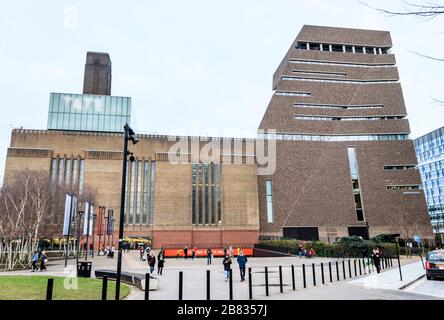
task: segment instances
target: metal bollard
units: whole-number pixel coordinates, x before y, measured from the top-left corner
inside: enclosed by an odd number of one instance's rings
[[[355,258],[354,263],[354,274],[356,278],[357,276],[357,263]]]
[[[279,273],[280,289],[280,293],[283,293],[283,286],[282,271],[282,266],[279,266]]]
[[[292,279],[292,286],[293,290],[296,290],[295,283],[295,276],[294,265],[291,265]]]
[[[324,273],[324,267],[322,261],[321,264],[321,272],[322,284],[325,284]]]
[[[331,262],[329,262],[329,273],[330,283],[333,282],[332,277],[332,271]]]
[[[232,274],[232,270],[230,267],[229,274],[229,300],[233,300],[233,283]]]
[[[179,300],[183,300],[183,271],[179,271]]]
[[[54,279],[52,278],[48,278],[47,284],[47,288],[46,299],[47,301],[51,301],[52,299],[53,291]]]
[[[208,302],[210,299],[210,270],[207,270],[206,275],[206,295]]]
[[[343,259],[342,263],[343,277],[344,281],[346,278],[345,263],[345,262]]]
[[[351,266],[351,262],[352,261],[348,260],[348,264],[349,274],[349,278],[352,278]]]
[[[148,301],[149,300],[149,296],[150,280],[150,274],[148,273],[146,273],[145,278],[145,301]]]
[[[304,288],[308,287],[306,285],[306,275],[305,268],[305,264],[302,265],[303,277],[303,284]]]
[[[266,296],[269,296],[268,278],[268,267],[265,267],[265,284]]]
[[[248,268],[249,284],[249,300],[250,300],[254,299],[252,297],[252,275],[251,268]]]
[[[316,286],[316,278],[315,265],[316,264],[312,263],[312,267],[313,279],[313,285]]]
[[[336,269],[337,277],[337,281],[340,281],[339,270],[339,265],[337,260],[336,262]]]
[[[107,299],[107,290],[108,278],[107,276],[103,276],[102,289],[102,301],[106,301]]]
[[[362,260],[358,259],[359,267],[359,274],[361,277],[362,274],[361,261]]]

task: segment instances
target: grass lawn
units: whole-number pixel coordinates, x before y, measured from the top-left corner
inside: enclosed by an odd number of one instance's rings
[[[0,276],[0,300],[46,300],[46,291],[48,278],[54,278],[53,296],[53,300],[101,300],[102,283],[102,279],[78,278],[52,277],[42,276]],[[108,281],[107,299],[112,301],[115,297],[115,281]],[[127,284],[121,283],[121,288],[120,292],[121,298],[126,297],[131,290]],[[77,289],[72,285],[77,279]],[[69,289],[70,285],[74,288]],[[67,285],[65,289],[65,281]]]

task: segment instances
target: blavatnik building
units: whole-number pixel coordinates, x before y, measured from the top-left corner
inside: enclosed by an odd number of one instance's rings
[[[170,149],[179,138],[163,135],[138,135],[140,142],[130,148],[137,161],[128,162],[125,216],[125,235],[152,238],[154,247],[210,246],[217,247],[227,245],[251,246],[262,236],[271,236],[330,241],[342,236],[359,235],[366,238],[383,233],[400,233],[400,216],[409,218],[416,227],[416,233],[432,239],[432,233],[416,159],[394,55],[389,52],[392,44],[389,32],[312,26],[304,26],[273,76],[273,95],[260,124],[258,139],[181,137],[187,143],[178,163],[169,162]],[[87,56],[83,94],[50,93],[48,130],[13,129],[7,155],[5,181],[14,178],[14,172],[28,168],[46,171],[52,185],[63,185],[69,191],[81,194],[86,186],[96,191],[96,204],[114,212],[114,218],[119,218],[123,129],[125,123],[131,123],[131,98],[111,96],[111,62],[108,54],[89,52]],[[276,170],[261,176],[255,150],[249,147],[262,140],[276,142]],[[201,155],[209,143],[219,146],[222,152],[205,157]]]

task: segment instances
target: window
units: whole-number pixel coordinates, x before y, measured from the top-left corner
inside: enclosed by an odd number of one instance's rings
[[[202,224],[203,220],[202,200],[202,187],[203,183],[202,170],[202,164],[200,161],[198,164],[198,224]]]
[[[53,159],[51,160],[50,177],[50,182],[51,190],[55,189],[54,188],[56,177],[57,163],[57,159]]]
[[[314,50],[319,51],[321,49],[320,44],[316,43],[310,43],[310,50]]]
[[[317,71],[299,70],[294,70],[291,72],[298,74],[308,75],[319,76],[335,76],[342,77],[346,76],[346,73],[336,72],[325,72]]]
[[[271,134],[263,133],[265,134],[258,135],[258,139],[279,140],[305,141],[332,141],[336,142],[347,141],[387,141],[391,140],[395,141],[402,140],[409,140],[409,134],[390,134],[382,135],[378,134],[368,135],[313,135],[289,134]]]
[[[360,121],[381,120],[397,120],[402,119],[405,117],[403,116],[391,116],[369,117],[348,117],[350,116],[344,117],[329,117],[310,115],[295,115],[295,119],[300,120],[304,120],[325,121]]]
[[[218,162],[217,173],[217,182],[218,186],[217,191],[218,192],[217,196],[217,200],[218,206],[217,204],[218,216],[218,223],[222,221],[221,199],[222,190],[221,189],[221,177],[222,171],[221,164],[222,163]]]
[[[77,185],[78,173],[78,159],[74,159],[73,161],[72,172],[72,190],[76,190]]]
[[[332,51],[335,52],[343,52],[343,46],[341,45],[332,45]]]
[[[82,194],[83,192],[84,173],[84,172],[84,159],[80,160],[79,173],[79,194]]]
[[[355,46],[355,53],[364,53],[363,48],[362,46]]]
[[[143,190],[143,206],[142,223],[145,224],[147,223],[147,217],[148,197],[148,191],[149,171],[149,161],[145,161],[144,166],[144,174],[143,185],[144,183]]]
[[[136,207],[136,215],[135,222],[136,224],[140,224],[141,207],[142,195],[142,160],[138,160],[137,177],[137,188]]]
[[[65,170],[65,186],[66,190],[69,190],[70,188],[71,169],[71,159],[67,159],[65,162],[66,165]]]
[[[334,79],[326,79],[308,78],[298,77],[284,76],[280,78],[282,79],[280,80],[294,81],[308,81],[315,82],[332,83],[336,83],[367,84],[378,84],[395,83],[399,83],[399,81],[397,80],[356,80]]]
[[[415,165],[393,165],[389,166],[384,166],[384,170],[404,170],[415,169]]]
[[[294,107],[306,108],[325,109],[382,109],[383,105],[378,104],[372,105],[344,105],[324,104],[310,104],[296,103],[295,102]]]
[[[269,223],[273,223],[273,211],[272,192],[272,180],[267,180],[266,183],[266,188],[267,206],[267,222]]]
[[[338,61],[326,61],[312,60],[290,59],[289,63],[296,64],[300,64],[321,65],[342,66],[350,67],[354,67],[373,68],[384,68],[389,67],[387,68],[395,67],[395,65],[393,64],[380,64],[358,63],[342,62]]]
[[[416,190],[420,189],[420,186],[418,185],[388,185],[387,188],[387,190]]]
[[[351,46],[345,46],[345,52],[347,52],[352,53],[353,51],[353,47]]]
[[[307,43],[302,43],[300,42],[298,43],[296,48],[298,49],[307,50]]]
[[[196,198],[197,180],[196,176],[197,174],[197,167],[196,163],[192,163],[192,224],[196,224]]]
[[[155,161],[152,161],[151,164],[150,184],[150,197],[149,216],[149,224],[153,224],[154,214],[154,203],[155,205],[154,199],[154,195],[155,195],[154,191],[155,173],[155,169],[156,165]]]
[[[205,163],[204,168],[204,191],[205,211],[205,220],[204,218],[205,224],[209,224],[209,184],[208,186],[209,181],[208,168],[208,163]]]
[[[357,221],[364,221],[364,215],[362,203],[361,198],[361,193],[359,183],[359,177],[357,160],[355,147],[351,146],[347,147],[348,153],[348,157],[351,176],[352,182],[352,187],[354,198],[356,214]]]
[[[59,159],[58,162],[58,179],[57,183],[59,187],[60,186],[62,185],[63,173],[63,165],[64,161],[63,159]]]
[[[135,185],[136,169],[136,165],[135,163],[131,163],[131,169],[130,196],[130,200],[128,220],[128,224],[133,224],[133,219],[135,196],[135,191],[136,183]]]
[[[277,91],[276,90],[275,95],[286,96],[311,96],[311,93],[299,92],[287,92],[281,91]]]
[[[216,209],[218,212],[218,221],[220,221],[220,167],[218,164],[218,172],[216,173],[215,165],[213,162],[207,163],[197,162],[199,163],[192,163],[192,173],[191,177],[192,187],[192,224],[216,224]],[[216,192],[216,181],[217,179],[217,185],[218,189]]]

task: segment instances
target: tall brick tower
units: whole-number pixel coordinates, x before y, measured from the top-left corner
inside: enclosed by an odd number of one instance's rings
[[[110,57],[108,53],[92,52],[87,52],[85,67],[84,77],[83,94],[107,95],[111,95],[111,62]]]
[[[419,189],[421,182],[413,143],[409,137],[410,129],[394,54],[389,53],[392,43],[389,32],[304,25],[273,76],[274,93],[258,129],[276,129],[277,135],[265,134],[265,138],[277,140],[277,168],[273,176],[258,176],[261,235],[282,236],[307,240],[312,239],[333,240],[337,237],[356,235],[366,238],[383,233],[400,233],[406,224],[414,225],[415,232],[430,236],[431,230],[423,191]]]

